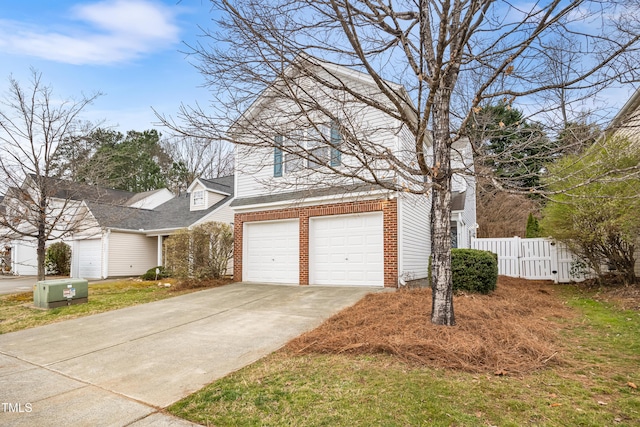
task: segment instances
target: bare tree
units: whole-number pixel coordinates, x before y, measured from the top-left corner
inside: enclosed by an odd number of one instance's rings
[[[208,139],[180,136],[162,140],[162,146],[167,154],[173,159],[173,174],[170,178],[173,191],[178,192],[185,190],[196,177],[215,178],[232,175],[234,167],[233,156],[233,147],[229,144],[221,143]]]
[[[540,201],[523,194],[512,193],[496,190],[494,186],[484,178],[478,182],[477,193],[477,206],[478,212],[477,221],[478,227],[477,238],[494,238],[518,236],[522,238],[526,237],[526,225],[529,214],[539,215],[540,209]]]
[[[430,195],[432,203],[431,217],[433,302],[431,319],[434,324],[454,325],[450,249],[452,175],[473,173],[469,167],[452,167],[456,145],[474,125],[474,115],[488,105],[517,103],[530,116],[552,120],[564,114],[547,114],[552,110],[569,111],[566,104],[545,102],[555,90],[582,90],[638,80],[640,27],[637,3],[629,0],[551,0],[528,3],[499,0],[212,0],[213,9],[221,11],[214,30],[206,31],[202,42],[191,47],[215,100],[209,109],[183,107],[180,125],[165,118],[164,122],[185,134],[235,142],[246,149],[264,150],[279,145],[284,153],[323,163],[323,151],[275,140],[272,135],[282,135],[283,125],[249,108],[258,96],[266,97],[274,115],[288,117],[290,129],[293,124],[338,123],[343,140],[339,150],[352,166],[326,164],[325,172],[390,190]],[[572,35],[572,72],[560,79],[547,72],[549,64],[562,64],[566,56],[548,54],[556,48],[558,35]],[[356,110],[362,104],[403,125],[394,129],[379,129],[376,123],[360,121]],[[413,136],[414,145],[396,153],[390,152],[377,136],[407,131]],[[502,162],[522,163],[517,153],[538,141],[525,139],[499,154]],[[369,83],[356,86],[337,71],[335,65],[351,68]],[[519,184],[489,176],[497,187],[511,191],[523,190]],[[482,141],[471,140],[477,157],[484,156]],[[544,124],[549,130],[562,125],[550,122]],[[233,122],[233,133],[224,133]]]
[[[42,74],[32,69],[30,85],[24,88],[14,77],[9,77],[9,90],[0,105],[0,174],[5,196],[2,202],[4,209],[0,210],[0,231],[4,238],[36,241],[38,281],[45,277],[45,246],[47,241],[63,238],[78,229],[83,222],[83,206],[74,195],[72,187],[66,186],[60,181],[52,178],[54,157],[58,146],[66,139],[76,137],[80,130],[87,130],[78,123],[79,114],[101,94],[98,93],[75,100],[61,100],[55,96],[51,88],[42,83]]]

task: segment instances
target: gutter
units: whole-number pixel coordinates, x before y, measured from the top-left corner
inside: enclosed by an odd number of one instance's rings
[[[239,211],[262,210],[270,208],[275,209],[279,207],[291,207],[295,206],[299,207],[315,205],[336,201],[347,202],[358,200],[373,200],[386,197],[389,193],[389,190],[383,189],[379,190],[353,193],[347,193],[350,195],[339,194],[326,196],[310,197],[302,199],[291,199],[274,202],[261,203],[231,207],[232,211]]]

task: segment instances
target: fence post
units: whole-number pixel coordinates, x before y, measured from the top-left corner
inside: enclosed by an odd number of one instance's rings
[[[559,257],[557,245],[555,241],[549,239],[550,241],[551,266],[551,271],[553,278],[554,283],[558,284],[558,274],[559,262],[558,257]]]

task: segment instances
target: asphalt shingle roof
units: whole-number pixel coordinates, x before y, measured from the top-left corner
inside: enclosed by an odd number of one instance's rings
[[[47,188],[51,190],[49,196],[66,200],[87,201],[91,201],[115,204],[122,204],[137,194],[128,191],[105,188],[99,186],[86,184],[50,177],[42,177],[46,182]],[[31,174],[30,179],[35,180],[37,179],[35,175]]]
[[[167,229],[184,228],[193,224],[226,203],[233,197],[234,176],[225,177],[207,180],[212,185],[212,189],[217,188],[230,194],[206,210],[190,211],[190,199],[189,194],[181,194],[151,210],[140,209],[119,205],[87,201],[87,204],[100,226],[120,229],[149,231]]]
[[[312,197],[318,197],[352,193],[359,192],[367,192],[381,189],[373,185],[359,183],[351,185],[320,188],[313,188],[302,190],[259,196],[240,198],[242,199],[235,199],[231,204],[232,207],[246,206],[250,205],[274,202],[294,200],[303,200]]]

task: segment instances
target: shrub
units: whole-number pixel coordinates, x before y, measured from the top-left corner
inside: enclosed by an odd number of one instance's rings
[[[459,290],[487,294],[496,288],[498,273],[497,255],[491,252],[473,249],[452,249],[452,273],[453,287],[454,291]]]
[[[454,291],[463,291],[487,294],[496,289],[498,273],[497,255],[491,252],[473,249],[451,249],[452,278]],[[431,257],[429,263],[429,281],[431,284]]]
[[[173,277],[181,279],[189,278],[194,279],[213,278],[217,279],[223,277],[226,273],[228,263],[232,256],[233,250],[233,228],[228,224],[216,222],[209,222],[197,226],[191,229],[184,229],[169,237],[165,243],[166,263],[173,273]]]
[[[141,279],[146,280],[156,280],[171,277],[171,273],[169,270],[162,266],[157,266],[159,267],[154,267],[150,269],[145,273],[141,276]],[[156,276],[156,273],[156,269],[158,269],[158,272]]]
[[[49,246],[46,251],[45,258],[45,265],[47,274],[56,275],[63,275],[67,276],[70,274],[71,258],[71,250],[70,246],[62,242],[58,242]]]

